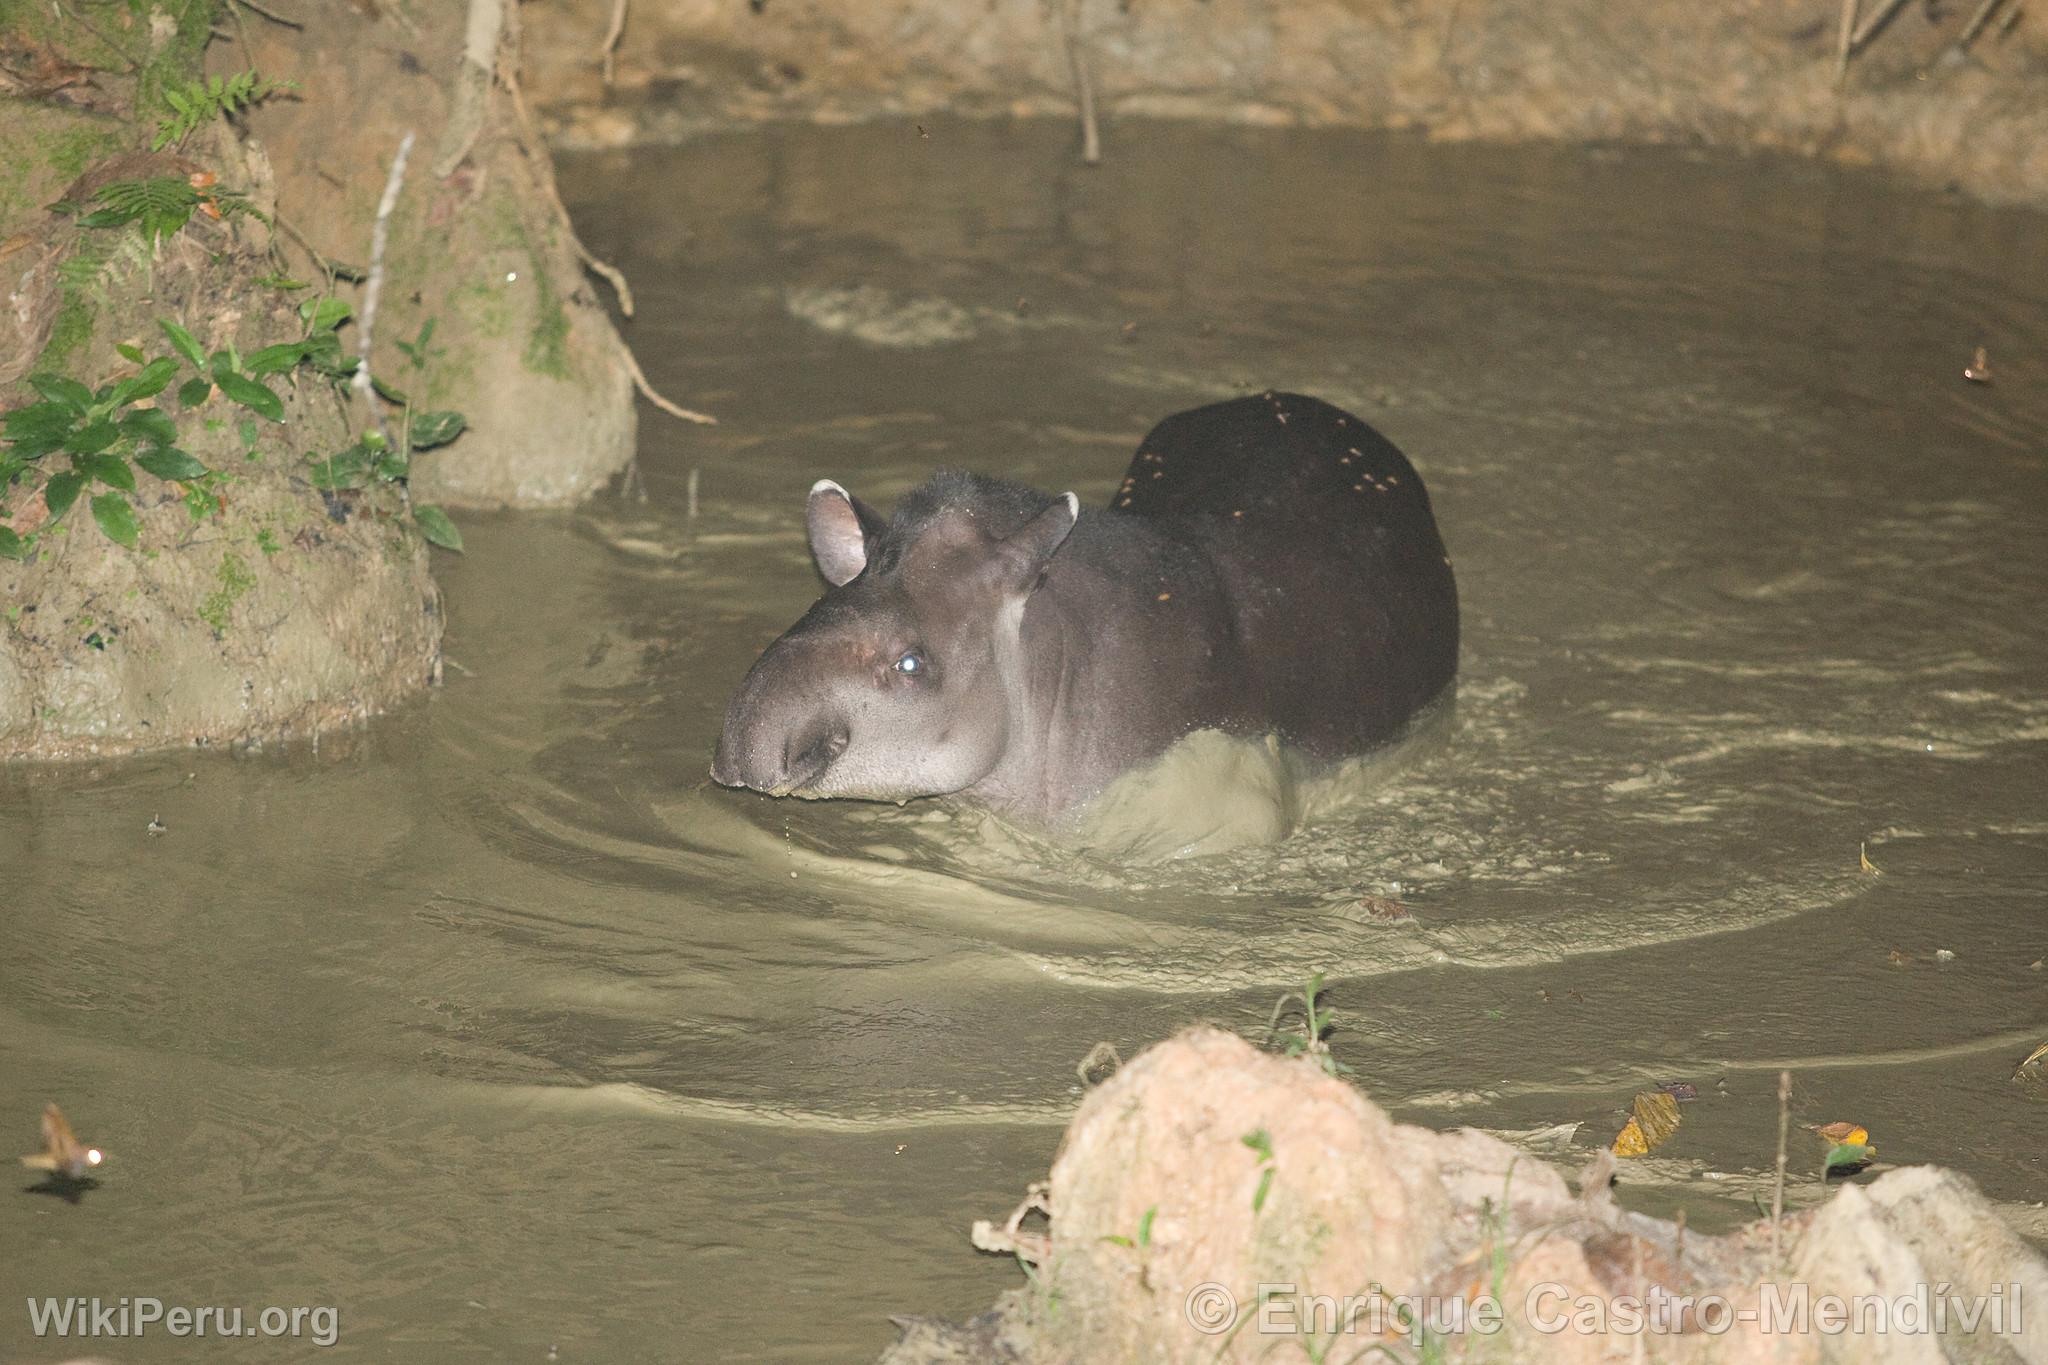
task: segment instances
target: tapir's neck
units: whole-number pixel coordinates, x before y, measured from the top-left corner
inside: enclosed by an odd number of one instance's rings
[[[1007,609],[1014,615],[998,624],[994,665],[1006,702],[1006,744],[996,767],[971,789],[970,794],[998,809],[1040,819],[1055,809],[1052,780],[1057,705],[1072,655],[1068,648],[1068,617],[1050,584]]]

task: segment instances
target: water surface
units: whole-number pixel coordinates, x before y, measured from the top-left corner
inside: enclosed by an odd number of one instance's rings
[[[448,685],[403,713],[313,746],[0,773],[0,1127],[29,1150],[42,1101],[55,1097],[112,1160],[81,1203],[10,1191],[0,1215],[0,1356],[57,1360],[85,1349],[29,1340],[25,1296],[155,1294],[174,1304],[338,1304],[342,1352],[394,1359],[862,1359],[890,1339],[887,1312],[972,1313],[1018,1277],[964,1239],[1047,1167],[1091,1043],[1133,1050],[1197,1019],[1256,1032],[1282,992],[1327,971],[1339,1056],[1404,1120],[1518,1131],[1579,1122],[1573,1162],[1610,1136],[1644,1083],[1690,1079],[1702,1093],[1670,1149],[1628,1173],[1623,1198],[1712,1228],[1744,1218],[1773,1151],[1776,1069],[1796,1071],[1795,1118],[1867,1123],[1886,1161],[1951,1163],[2015,1206],[2041,1198],[2040,1092],[2007,1079],[2048,1026],[2048,654],[2043,223],[1804,164],[1645,152],[1448,148],[1363,136],[1118,125],[1102,168],[1077,165],[1065,126],[934,123],[767,131],[565,163],[562,181],[591,248],[628,270],[640,307],[627,331],[657,386],[722,418],[709,430],[644,416],[645,502],[607,501],[575,515],[464,518],[468,556],[440,561],[450,615]],[[779,802],[709,787],[704,774],[725,698],[751,660],[819,591],[800,534],[803,492],[826,476],[883,505],[945,462],[1105,500],[1144,429],[1174,409],[1271,386],[1323,395],[1383,428],[1427,478],[1461,580],[1466,640],[1459,705],[1444,730],[1285,841],[1189,861],[1134,863],[1061,848],[947,806]],[[193,1350],[160,1336],[97,1348],[125,1360]],[[1975,345],[1990,349],[1995,385],[1961,379]],[[205,1348],[220,1360],[276,1357],[255,1342]]]

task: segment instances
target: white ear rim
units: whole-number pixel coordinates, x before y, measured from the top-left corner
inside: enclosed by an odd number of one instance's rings
[[[823,493],[829,492],[835,494],[851,503],[851,495],[838,483],[829,479],[820,479],[814,483],[809,492],[809,497],[815,497]]]
[[[1077,496],[1072,490],[1061,495],[1067,502],[1072,520],[1077,523],[1080,513],[1080,504]]]

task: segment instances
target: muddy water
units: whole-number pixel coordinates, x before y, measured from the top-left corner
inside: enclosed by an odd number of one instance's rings
[[[1135,1048],[1197,1018],[1257,1031],[1283,989],[1328,971],[1338,1054],[1405,1119],[1528,1132],[1583,1155],[1648,1080],[1689,1079],[1702,1092],[1668,1153],[1631,1168],[1624,1198],[1716,1226],[1746,1215],[1773,1148],[1775,1070],[1796,1070],[1795,1117],[1867,1123],[1884,1159],[1956,1164],[2027,1220],[2041,1194],[2041,1093],[2007,1077],[2048,1028],[2048,640],[2039,621],[2048,580],[2048,274],[2041,223],[1802,165],[1631,153],[1435,149],[1389,140],[1119,126],[1103,168],[1076,167],[1066,128],[937,124],[716,136],[681,151],[574,160],[563,175],[592,247],[628,269],[640,297],[631,335],[659,386],[722,417],[714,430],[645,423],[646,501],[561,517],[465,518],[470,554],[442,566],[450,601],[449,684],[405,713],[311,747],[0,774],[0,1115],[24,1151],[51,1096],[112,1159],[79,1204],[10,1190],[0,1213],[0,1356],[62,1359],[27,1336],[26,1295],[151,1295],[194,1306],[338,1305],[343,1350],[388,1359],[851,1359],[882,1345],[887,1311],[972,1312],[1016,1281],[1016,1268],[966,1249],[968,1221],[1001,1211],[1048,1162],[1092,1042]],[[804,489],[828,475],[883,503],[946,461],[1105,498],[1142,430],[1172,409],[1271,384],[1328,396],[1384,428],[1428,478],[1461,579],[1468,633],[1459,705],[1435,739],[1369,771],[1289,839],[1176,863],[1081,853],[946,807],[774,802],[706,787],[703,773],[728,688],[817,591],[798,530]],[[1153,795],[1252,790],[1200,755]],[[99,1349],[132,1360],[179,1350],[161,1334]],[[1960,378],[1977,344],[1989,347],[1995,385]],[[251,1341],[208,1358],[275,1358]]]

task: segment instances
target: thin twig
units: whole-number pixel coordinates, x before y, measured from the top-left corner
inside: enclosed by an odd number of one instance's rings
[[[371,257],[361,310],[359,314],[361,358],[351,384],[361,398],[373,423],[388,445],[389,435],[376,396],[372,374],[372,356],[376,316],[384,275],[384,260],[390,220],[403,184],[406,165],[415,140],[415,133],[409,129],[404,136],[391,166],[384,192],[379,204],[373,232]]]
[[[1780,1072],[1778,1093],[1779,1107],[1779,1125],[1776,1155],[1776,1172],[1772,1208],[1771,1249],[1771,1272],[1774,1276],[1780,1272],[1781,1231],[1789,1133],[1789,1104],[1791,1081],[1789,1069]]]
[[[1841,16],[1836,53],[1836,83],[1838,87],[1845,84],[1859,0],[1842,0]]]
[[[76,21],[111,50],[128,62],[130,70],[138,70],[144,64],[80,11],[73,11],[65,7],[60,0],[53,0],[53,7]]]
[[[628,0],[614,0],[610,24],[599,50],[602,66],[603,83],[609,88],[614,84],[615,52],[622,36],[627,16]]]
[[[233,24],[236,39],[244,54],[245,60],[254,63],[254,52],[241,13],[240,4],[235,0],[229,0],[228,7]]]
[[[1876,35],[1905,4],[1908,0],[1886,0],[1857,29],[1850,39],[1850,55],[1854,55],[1870,42]]]
[[[1951,50],[1958,56],[1964,55],[2003,0],[1983,0],[1955,41]]]
[[[260,16],[276,24],[293,30],[302,31],[305,27],[303,22],[275,12],[258,3],[254,0],[231,0],[231,2],[246,7]]]
[[[1079,11],[1082,0],[1058,0],[1065,47],[1078,99],[1083,141],[1082,158],[1085,164],[1093,165],[1101,163],[1101,151],[1093,85],[1079,31]]]
[[[312,260],[318,272],[331,276],[337,273],[332,262],[315,248],[311,244],[308,240],[291,222],[280,213],[273,211],[271,215],[272,224],[284,230]]]

